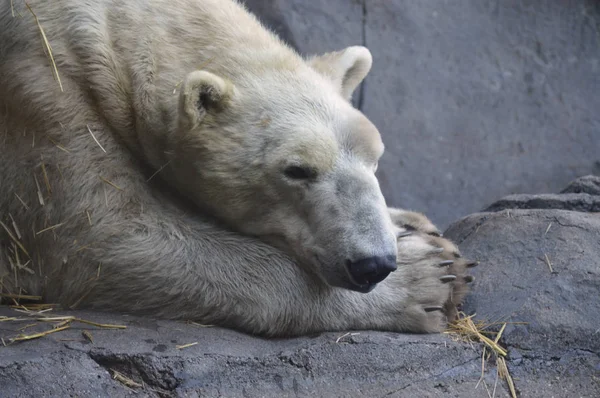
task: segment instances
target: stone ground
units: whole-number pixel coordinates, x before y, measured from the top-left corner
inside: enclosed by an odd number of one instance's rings
[[[454,1],[362,0],[245,0],[249,7],[286,40],[303,53],[320,53],[358,44],[365,44],[373,54],[375,66],[354,101],[380,129],[387,149],[379,168],[381,185],[390,205],[423,211],[443,228],[459,218],[479,210],[507,194],[556,192],[577,176],[600,173],[600,39],[600,3],[596,0],[534,1],[462,0]]]
[[[358,330],[355,334],[329,333],[292,339],[266,340],[219,328],[206,328],[198,325],[113,314],[55,311],[96,322],[126,325],[124,330],[96,330],[83,324],[39,339],[0,346],[0,397],[42,397],[67,396],[90,397],[140,396],[180,397],[470,397],[509,397],[506,382],[496,380],[497,370],[493,359],[485,361],[486,372],[481,383],[482,344],[459,341],[456,337],[445,335],[413,335]],[[456,241],[465,255],[482,263],[474,271],[476,281],[463,309],[468,314],[477,314],[475,319],[498,323],[493,329],[508,321],[499,343],[509,352],[506,360],[519,397],[599,397],[600,390],[600,213],[577,207],[577,211],[566,209],[573,203],[598,203],[600,178],[591,176],[572,183],[563,194],[505,198],[490,207],[494,210],[468,216],[455,223],[444,234]],[[20,333],[30,333],[51,328],[48,324],[37,324],[22,332],[18,328],[37,323],[32,320],[17,322],[0,320],[0,336],[7,343]],[[129,388],[111,377],[115,370],[140,385]],[[0,316],[29,317],[5,307],[0,309]],[[90,330],[92,343],[82,333],[83,328]],[[182,350],[176,346],[197,343]]]

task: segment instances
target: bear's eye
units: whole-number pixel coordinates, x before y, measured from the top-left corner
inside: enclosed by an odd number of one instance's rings
[[[289,166],[283,171],[287,178],[299,180],[308,179],[313,179],[316,177],[317,173],[315,169],[305,166]]]

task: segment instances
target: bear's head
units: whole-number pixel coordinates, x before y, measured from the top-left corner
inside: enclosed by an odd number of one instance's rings
[[[372,61],[370,52],[365,47],[350,47],[342,51],[327,54],[307,60],[284,59],[249,68],[242,76],[228,77],[205,71],[196,71],[189,74],[182,85],[179,101],[178,143],[172,151],[171,161],[178,187],[206,211],[239,232],[257,237],[287,252],[308,270],[314,272],[330,285],[367,293],[396,269],[396,236],[375,172],[384,148],[379,133],[372,123],[348,101],[350,96],[369,71]]]

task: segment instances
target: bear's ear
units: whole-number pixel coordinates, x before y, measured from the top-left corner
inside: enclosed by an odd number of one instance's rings
[[[332,80],[334,84],[340,91],[340,93],[344,98],[349,99],[356,88],[364,79],[370,70],[372,63],[372,57],[370,52],[367,48],[360,46],[352,46],[343,50],[329,53],[309,59],[308,62],[318,72]]]
[[[205,71],[195,71],[188,74],[183,82],[179,100],[179,117],[181,127],[187,130],[195,128],[200,124],[208,112],[219,111],[223,109],[227,104],[233,92],[233,87],[231,83],[212,73]]]

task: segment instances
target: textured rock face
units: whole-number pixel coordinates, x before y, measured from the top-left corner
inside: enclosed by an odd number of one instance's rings
[[[493,204],[490,212],[472,214],[455,223],[444,234],[459,244],[463,253],[488,265],[473,272],[478,281],[477,287],[471,294],[465,306],[466,312],[481,313],[482,308],[489,319],[510,319],[516,322],[527,322],[527,325],[511,325],[504,333],[505,342],[517,350],[558,353],[574,349],[581,352],[600,353],[600,339],[596,338],[600,333],[600,192],[595,191],[600,184],[600,177],[588,176],[573,181],[560,195],[512,195]]]
[[[374,57],[374,66],[355,102],[380,128],[387,148],[379,169],[379,177],[389,204],[423,211],[441,226],[483,208],[502,196],[515,193],[556,192],[576,176],[600,172],[600,100],[597,94],[600,82],[600,5],[596,0],[529,2],[482,0],[468,0],[456,2],[393,0],[246,0],[247,5],[303,53],[318,53],[361,43],[368,46]]]
[[[76,323],[72,328],[38,339],[0,347],[0,396],[76,396],[297,397],[309,396],[330,397],[395,397],[448,396],[489,397],[483,383],[491,390],[496,382],[494,361],[486,362],[487,373],[480,383],[482,345],[462,342],[445,335],[408,335],[368,331],[349,333],[330,333],[293,339],[265,340],[218,328],[204,328],[197,325],[119,315],[83,312],[60,312],[97,322],[127,325],[126,330],[93,330],[91,344]],[[571,183],[569,190],[587,192],[553,195],[553,207],[548,207],[545,194],[537,201],[531,199],[528,209],[509,209],[505,205],[522,202],[504,199],[491,207],[502,210],[474,214],[454,223],[444,234],[459,243],[463,254],[482,263],[474,271],[476,280],[463,310],[491,322],[509,322],[499,343],[508,351],[507,364],[521,397],[575,396],[592,397],[600,395],[600,213],[568,210],[570,203],[577,203],[577,197],[599,199],[590,189],[572,188],[596,186],[599,177],[586,177]],[[0,321],[0,336],[6,341],[20,333],[19,328],[36,322],[29,320],[20,322]],[[112,378],[115,370],[139,385],[130,389]],[[496,387],[496,397],[509,397],[506,384],[500,380]],[[0,308],[0,316],[28,317],[7,308]],[[47,323],[27,328],[26,333],[49,328]],[[180,350],[176,346],[198,342]],[[542,203],[543,209],[534,208],[532,203]]]

